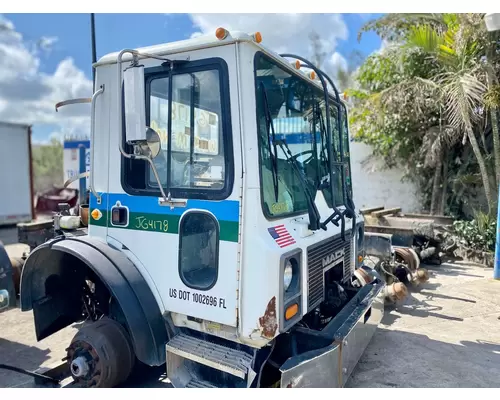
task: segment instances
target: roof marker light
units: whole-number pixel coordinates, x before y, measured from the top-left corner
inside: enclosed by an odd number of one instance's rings
[[[217,29],[215,35],[219,40],[221,40],[225,39],[228,36],[229,32],[224,28],[220,27],[218,28]]]
[[[252,36],[255,42],[257,43],[261,43],[262,41],[262,36],[260,32],[257,32],[252,35]]]
[[[300,60],[296,60],[294,64],[295,69],[299,70],[301,68],[301,64]]]
[[[311,71],[309,74],[309,78],[312,80],[316,79],[316,75],[315,71]]]

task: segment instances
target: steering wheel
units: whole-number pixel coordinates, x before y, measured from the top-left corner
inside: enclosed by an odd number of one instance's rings
[[[307,150],[302,152],[301,152],[294,155],[290,158],[294,161],[296,161],[298,157],[302,156],[309,153],[312,155],[302,162],[302,164],[306,164],[311,160],[313,159],[314,155],[314,154],[313,150]]]

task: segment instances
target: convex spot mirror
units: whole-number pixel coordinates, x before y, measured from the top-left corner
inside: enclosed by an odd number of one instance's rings
[[[159,134],[153,129],[149,127],[147,127],[146,132],[146,141],[150,152],[150,156],[152,159],[156,158],[159,154],[161,150],[161,140]]]
[[[139,141],[135,141],[135,153],[152,159],[156,158],[159,154],[161,150],[161,142],[159,134],[153,129],[147,126],[145,130],[145,135],[146,139]]]

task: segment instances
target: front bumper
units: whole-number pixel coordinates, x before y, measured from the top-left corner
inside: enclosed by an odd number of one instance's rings
[[[328,340],[330,344],[325,347],[307,352],[290,358],[280,367],[281,377],[280,387],[336,388],[344,386],[372,338],[384,314],[384,293],[385,283],[379,280],[374,284],[365,285],[334,319],[320,332],[300,328],[301,334],[310,335],[310,340]]]

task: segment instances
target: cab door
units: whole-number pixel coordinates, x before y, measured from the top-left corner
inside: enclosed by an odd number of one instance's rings
[[[149,166],[133,160],[120,159],[117,142],[110,150],[111,165],[121,163],[121,179],[110,179],[108,236],[123,244],[161,300],[164,310],[232,326],[237,325],[238,277],[238,256],[240,221],[241,154],[236,80],[235,47],[229,45],[182,54],[182,58],[191,60],[172,69],[155,61],[145,62],[147,124],[159,133],[162,151],[154,161],[164,190],[173,199],[172,206],[162,205],[157,182]],[[122,222],[112,222],[113,215],[120,215],[120,209],[129,216]]]

